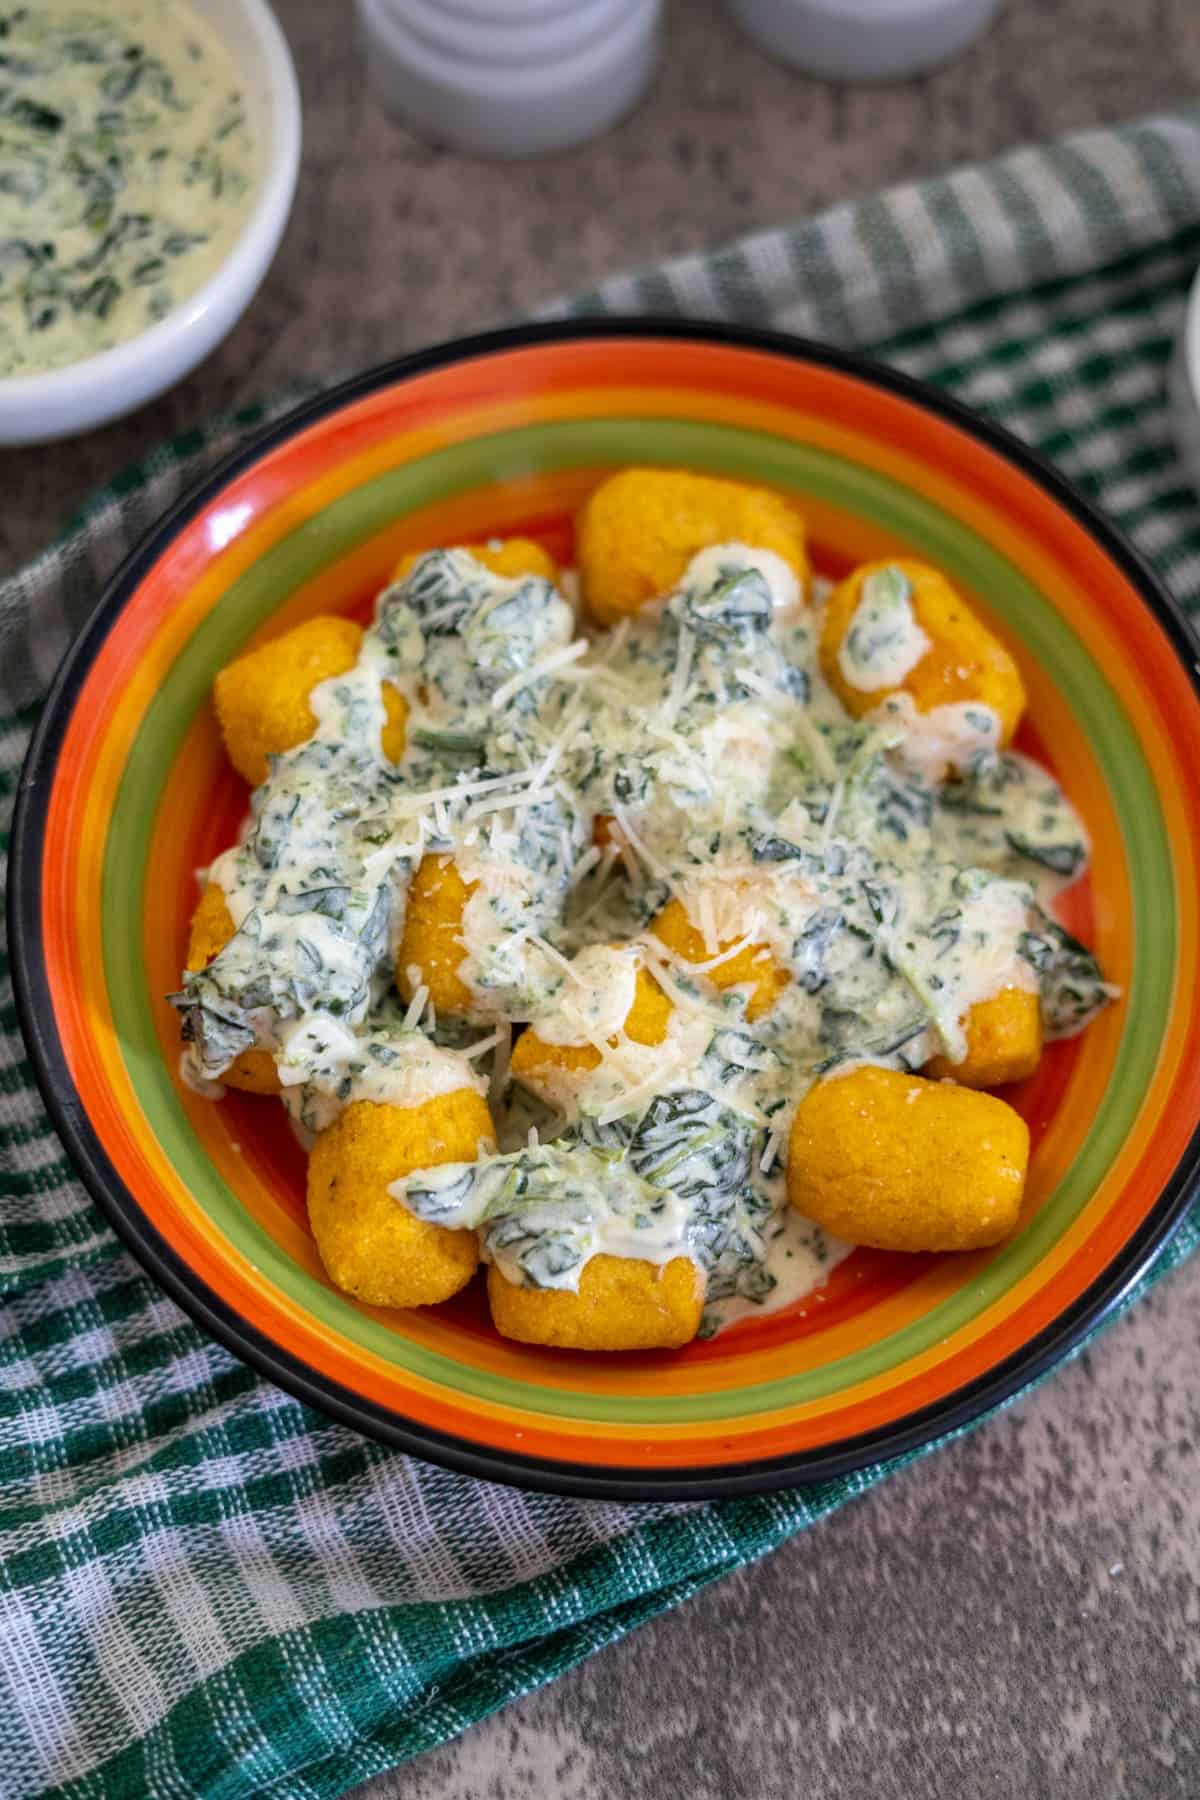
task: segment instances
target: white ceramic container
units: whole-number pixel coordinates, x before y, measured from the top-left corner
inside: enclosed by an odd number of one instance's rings
[[[516,158],[560,152],[606,131],[639,100],[658,63],[662,0],[356,0],[370,84],[382,102],[422,135],[472,155],[490,158]]]
[[[733,17],[765,52],[806,72],[829,79],[851,81],[898,79],[927,71],[959,54],[992,22],[1002,0],[726,0]]]

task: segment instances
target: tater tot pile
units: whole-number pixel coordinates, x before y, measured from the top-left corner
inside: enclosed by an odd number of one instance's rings
[[[937,568],[905,556],[856,568],[835,584],[812,580],[802,506],[782,493],[683,469],[627,468],[598,481],[575,518],[575,574],[524,536],[404,552],[369,624],[320,615],[246,651],[216,676],[212,702],[231,766],[257,790],[239,837],[201,879],[180,994],[187,1080],[281,1097],[308,1152],[306,1210],[328,1279],[363,1306],[408,1309],[452,1300],[481,1268],[495,1330],[518,1345],[576,1353],[672,1351],[760,1309],[791,1305],[857,1245],[899,1254],[981,1252],[1001,1243],[1036,1211],[1025,1091],[1054,1039],[1073,1035],[1117,997],[1090,951],[1057,922],[1056,896],[1088,866],[1088,831],[1049,772],[1007,750],[1025,712],[1025,681],[1011,653]]]

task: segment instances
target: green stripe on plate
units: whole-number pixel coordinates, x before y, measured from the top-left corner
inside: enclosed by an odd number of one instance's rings
[[[113,1014],[129,1074],[152,1131],[193,1195],[234,1249],[320,1323],[404,1370],[464,1395],[560,1416],[642,1425],[713,1421],[794,1406],[853,1386],[927,1350],[993,1305],[1041,1259],[1083,1208],[1135,1119],[1152,1077],[1174,978],[1176,928],[1172,863],[1158,796],[1133,730],[1115,695],[1068,626],[1016,568],[973,532],[908,488],[842,458],[764,434],[680,420],[629,418],[551,424],[472,441],[380,475],[297,527],[236,582],[194,634],[148,709],[119,786],[106,845],[102,916],[105,968]],[[802,1375],[721,1392],[667,1399],[558,1391],[524,1383],[515,1398],[504,1378],[425,1349],[362,1313],[294,1265],[248,1215],[210,1162],[187,1120],[158,1047],[137,933],[151,832],[169,768],[216,672],[292,591],[399,516],[536,467],[550,471],[634,462],[689,466],[784,485],[873,519],[982,594],[1054,680],[1078,719],[1104,775],[1124,836],[1133,896],[1136,957],[1113,1076],[1080,1153],[1037,1217],[965,1290],[887,1339]]]

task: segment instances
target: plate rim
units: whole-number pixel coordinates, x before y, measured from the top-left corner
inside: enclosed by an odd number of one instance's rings
[[[290,408],[224,457],[210,474],[188,488],[138,540],[105,584],[91,612],[69,647],[50,685],[18,777],[10,843],[7,903],[10,955],[18,1020],[43,1103],[87,1191],[137,1262],[190,1318],[226,1349],[295,1398],[376,1442],[474,1477],[586,1499],[649,1501],[733,1498],[828,1480],[907,1455],[961,1429],[1045,1375],[1103,1323],[1147,1271],[1181,1223],[1200,1182],[1200,1118],[1167,1182],[1131,1237],[1071,1305],[1000,1363],[927,1407],[832,1445],[734,1464],[700,1464],[652,1469],[583,1464],[491,1448],[407,1418],[320,1373],[239,1316],[164,1239],[112,1165],[74,1087],[51,1007],[40,932],[45,814],[39,796],[49,790],[78,693],[101,646],[142,577],[188,522],[232,481],[273,449],[358,399],[446,365],[535,346],[592,340],[660,338],[752,350],[825,367],[882,388],[951,423],[1014,465],[1072,517],[1116,564],[1165,634],[1200,702],[1197,642],[1181,608],[1142,553],[1054,465],[1008,430],[939,389],[863,353],[768,329],[647,315],[626,315],[530,323],[458,338],[374,366]]]

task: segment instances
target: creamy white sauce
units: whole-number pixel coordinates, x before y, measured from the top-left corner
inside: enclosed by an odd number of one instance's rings
[[[192,1092],[203,1098],[215,1101],[223,1099],[226,1091],[223,1083],[205,1078],[194,1065],[194,1060],[189,1047],[181,1052],[178,1061],[178,1070],[181,1083]]]
[[[275,1058],[285,1106],[306,1130],[319,1135],[343,1107],[361,1100],[404,1109],[419,1106],[434,1098],[467,1089],[483,1094],[488,1086],[465,1055],[433,1044],[420,1030],[400,1030],[382,1034],[358,1034],[337,1019],[316,1010],[282,1031]]]
[[[560,1045],[584,1045],[598,1040],[603,1043],[621,1033],[635,1000],[641,956],[636,946],[596,944],[579,951],[559,989],[546,1007],[538,1010],[535,1023],[536,1034],[545,1043]]]
[[[524,1153],[521,1160],[532,1195],[501,1210],[512,1158],[498,1157],[481,1165],[451,1164],[415,1173],[390,1185],[388,1192],[424,1219],[456,1229],[483,1227],[482,1252],[513,1285],[524,1285],[531,1271],[531,1250],[537,1255],[546,1237],[545,1220],[553,1217],[553,1247],[536,1264],[539,1285],[576,1291],[586,1262],[601,1254],[659,1264],[693,1254],[689,1234],[692,1209],[678,1196],[654,1193],[625,1164],[604,1162],[548,1144]]]
[[[840,674],[850,686],[865,693],[900,685],[933,646],[913,613],[911,585],[900,569],[891,567],[876,571],[864,581],[858,602],[836,656]]]
[[[1001,725],[995,712],[976,701],[947,703],[919,712],[911,696],[903,691],[889,696],[872,714],[881,724],[897,728],[903,733],[898,747],[901,760],[933,783],[942,780],[947,773],[957,773],[968,767],[973,757],[999,747]]]
[[[789,1205],[774,1213],[762,1235],[764,1243],[763,1270],[774,1286],[760,1299],[738,1293],[712,1304],[709,1330],[721,1330],[742,1320],[776,1313],[795,1303],[824,1283],[831,1271],[851,1254],[854,1246],[832,1237]]]
[[[727,542],[701,550],[690,561],[680,583],[680,587],[706,593],[719,581],[737,573],[753,570],[761,574],[765,580],[776,617],[782,619],[793,616],[803,603],[804,597],[801,584],[794,570],[775,552],[734,542]]]
[[[62,367],[129,339],[167,314],[212,275],[231,249],[252,203],[257,171],[256,149],[238,76],[228,52],[210,25],[184,0],[40,0],[4,11],[0,95],[0,376],[26,374]]]

